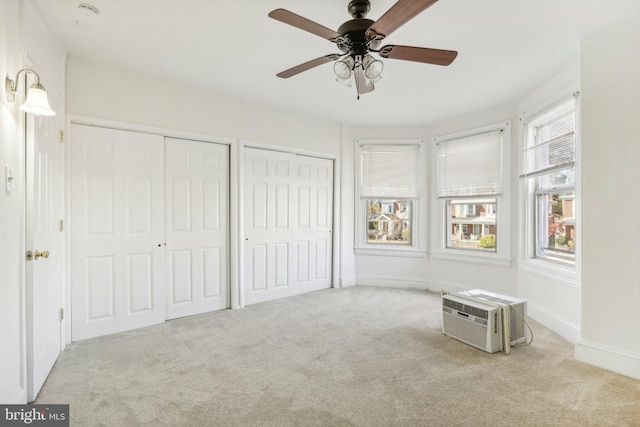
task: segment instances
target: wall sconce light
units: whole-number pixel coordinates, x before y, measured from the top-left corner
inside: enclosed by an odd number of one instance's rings
[[[17,84],[22,73],[32,73],[36,76],[36,81],[31,87],[27,94],[25,102],[18,108],[22,111],[39,116],[52,116],[56,115],[49,105],[47,94],[43,85],[41,85],[39,76],[35,71],[28,69],[23,69],[17,72],[15,80],[12,80],[7,76],[5,80],[6,96],[8,102],[14,102],[17,91]]]

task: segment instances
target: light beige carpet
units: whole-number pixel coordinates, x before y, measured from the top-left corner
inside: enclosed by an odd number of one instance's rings
[[[573,360],[573,345],[533,321],[535,340],[531,346],[514,349],[511,355],[486,353],[441,334],[441,295],[424,291],[355,287],[326,290],[251,306],[241,310],[230,310],[171,321],[166,324],[70,344],[59,359],[35,403],[70,403],[71,425],[137,426],[141,425],[204,426],[497,426],[640,426],[640,381],[625,377]]]

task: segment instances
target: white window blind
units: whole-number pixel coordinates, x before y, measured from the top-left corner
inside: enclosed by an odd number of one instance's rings
[[[497,195],[501,193],[502,171],[502,145],[504,129],[489,132],[466,137],[437,142],[438,196],[442,198],[447,197],[490,195]]]
[[[415,198],[419,195],[418,187],[419,183],[418,162],[420,161],[419,150],[420,146],[416,144],[412,145],[361,145],[361,182],[360,197],[376,197]]]
[[[575,164],[575,96],[534,118],[527,126],[527,147],[524,152],[523,167],[523,172],[519,177],[524,178],[536,177],[564,170],[572,170]]]

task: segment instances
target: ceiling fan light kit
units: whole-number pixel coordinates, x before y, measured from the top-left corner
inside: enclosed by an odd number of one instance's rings
[[[362,65],[364,70],[365,76],[369,79],[373,80],[381,78],[381,74],[384,67],[384,65],[382,61],[374,59],[370,54],[365,54]]]
[[[351,77],[347,78],[343,78],[337,77],[336,80],[338,83],[346,87],[350,88],[353,86]]]
[[[353,57],[349,55],[346,55],[339,60],[334,63],[334,71],[338,78],[343,79],[349,79],[352,75],[352,71],[355,65],[355,61]]]
[[[370,0],[352,0],[348,6],[348,11],[353,19],[342,24],[337,32],[284,9],[277,9],[269,13],[269,17],[324,38],[335,44],[342,54],[329,54],[304,63],[277,74],[280,78],[288,78],[325,63],[334,61],[334,71],[340,84],[351,88],[354,80],[358,96],[374,90],[374,83],[381,79],[384,63],[374,58],[369,52],[378,53],[381,58],[404,60],[444,66],[451,64],[457,55],[457,51],[395,45],[389,45],[379,48],[382,40],[408,21],[438,1],[439,0],[399,0],[376,21],[365,18],[370,9]]]

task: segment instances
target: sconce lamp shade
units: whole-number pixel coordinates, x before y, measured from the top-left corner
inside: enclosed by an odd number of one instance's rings
[[[49,105],[47,93],[42,85],[38,83],[34,83],[29,90],[24,104],[19,107],[19,109],[25,112],[39,116],[55,116],[56,114]]]
[[[16,94],[18,90],[18,84],[20,75],[24,73],[31,73],[35,75],[36,80],[28,91],[25,103],[18,108],[27,113],[39,116],[55,116],[56,114],[51,108],[48,101],[48,97],[44,87],[40,83],[39,75],[35,71],[28,69],[23,69],[17,72],[15,80],[10,79],[9,76],[6,76],[5,83],[6,98],[8,102],[15,102]]]

